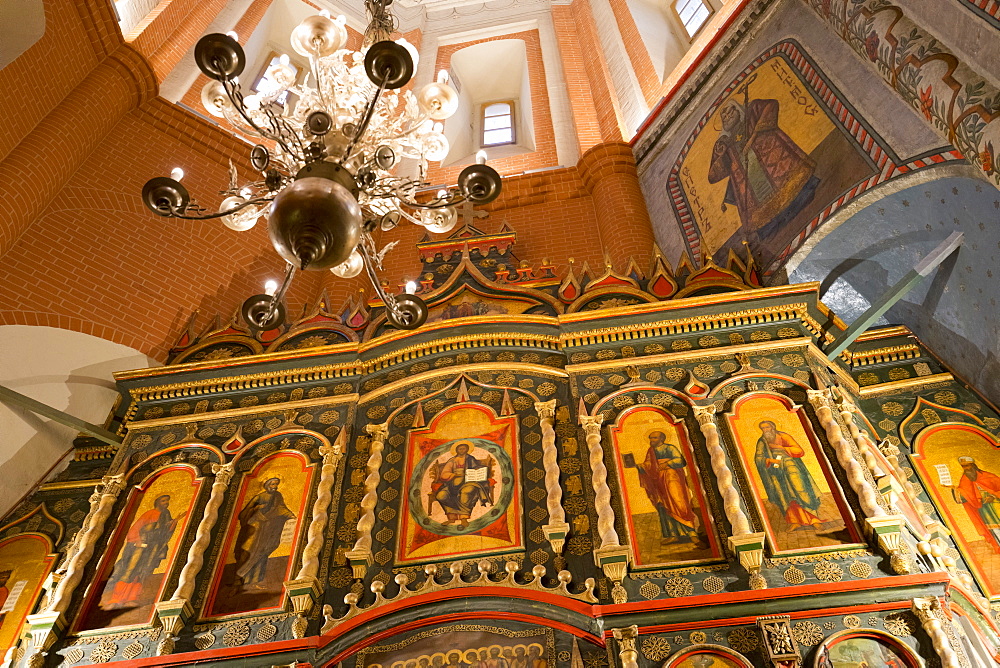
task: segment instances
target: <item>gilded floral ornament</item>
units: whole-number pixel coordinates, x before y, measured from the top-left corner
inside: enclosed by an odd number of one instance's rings
[[[641,643],[641,651],[646,658],[652,661],[661,661],[665,659],[669,656],[671,649],[671,644],[666,638],[659,636],[651,636],[643,639]]]

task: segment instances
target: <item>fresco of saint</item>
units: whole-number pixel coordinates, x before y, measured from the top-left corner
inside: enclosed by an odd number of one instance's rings
[[[993,550],[1000,554],[1000,476],[980,469],[974,457],[962,456],[957,459],[963,471],[959,484],[952,489],[953,499],[964,506],[976,530]]]
[[[454,455],[443,464],[436,462],[431,466],[432,485],[427,504],[427,514],[432,515],[434,502],[439,503],[447,518],[445,524],[457,523],[457,528],[461,530],[466,528],[477,504],[485,507],[494,505],[494,488],[496,484],[493,474],[496,463],[492,457],[478,459],[470,454],[470,442],[462,441],[454,446]]]
[[[169,543],[179,522],[185,516],[186,512],[175,518],[169,508],[171,494],[162,494],[155,499],[154,506],[136,519],[127,532],[124,545],[107,585],[111,592],[105,597],[102,608],[109,610],[136,607],[143,596],[146,583],[167,555]]]
[[[714,146],[707,181],[712,184],[728,179],[722,207],[735,204],[747,239],[757,240],[759,230],[771,222],[778,226],[797,214],[810,199],[819,181],[813,176],[816,164],[778,125],[779,103],[776,99],[748,99],[744,86],[744,103],[731,99],[720,112],[723,130]]]
[[[692,509],[691,496],[683,470],[688,465],[679,446],[667,442],[663,431],[654,431],[648,434],[649,446],[643,464],[637,464],[640,484],[658,513],[663,545],[700,540],[696,517]]]
[[[279,545],[284,527],[286,522],[296,517],[286,505],[282,494],[278,489],[280,482],[279,478],[270,478],[263,483],[263,490],[253,497],[239,513],[238,518],[240,528],[236,541],[236,564],[234,585],[251,588],[262,589],[267,569],[268,561]]]
[[[757,442],[754,461],[770,500],[781,509],[791,530],[807,529],[811,527],[820,528],[823,522],[815,513],[819,512],[821,501],[807,467],[802,459],[806,452],[789,433],[778,430],[774,422],[767,420],[759,423],[761,435]]]

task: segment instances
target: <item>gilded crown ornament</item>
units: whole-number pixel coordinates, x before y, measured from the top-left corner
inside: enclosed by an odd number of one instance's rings
[[[250,149],[249,160],[260,179],[241,185],[234,167],[219,210],[212,213],[197,204],[180,182],[182,170],[147,181],[142,192],[144,204],[156,215],[191,220],[221,219],[228,228],[244,232],[266,215],[271,244],[288,265],[282,283],[245,301],[240,312],[254,331],[276,329],[286,319],[283,298],[297,270],[328,270],[345,279],[366,271],[393,327],[415,330],[427,319],[427,305],[409,289],[398,296],[386,292],[378,275],[386,248],[377,249],[371,233],[378,228],[388,231],[405,219],[435,233],[446,233],[457,224],[456,204],[488,204],[500,195],[502,184],[499,174],[485,163],[485,153],[462,171],[455,186],[432,192],[426,178],[428,163],[444,159],[450,148],[441,123],[456,112],[460,101],[445,72],[415,92],[400,90],[411,81],[417,58],[417,50],[404,39],[390,40],[397,26],[389,7],[392,0],[365,0],[369,23],[360,52],[345,48],[348,36],[344,17],[331,18],[325,11],[305,19],[291,33],[293,51],[309,61],[309,72],[301,85],[287,56],[281,56],[268,67],[256,93],[244,95],[239,80],[248,60],[233,34],[209,34],[200,39],[194,52],[197,65],[211,81],[202,89],[202,101],[208,112],[261,141]],[[402,160],[415,161],[414,176],[399,175]]]

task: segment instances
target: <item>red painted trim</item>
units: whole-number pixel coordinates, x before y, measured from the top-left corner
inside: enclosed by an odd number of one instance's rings
[[[115,667],[129,668],[143,666],[153,666],[194,665],[236,657],[246,657],[264,655],[301,649],[315,649],[318,645],[319,638],[315,636],[303,639],[297,639],[229,648],[190,652],[174,655],[169,655],[114,662]],[[97,665],[105,666],[109,664],[81,664],[80,668]]]
[[[937,572],[905,576],[895,576],[853,581],[779,587],[771,589],[729,592],[699,596],[636,602],[614,605],[593,605],[593,615],[600,617],[656,611],[719,605],[821,595],[823,594],[880,589],[890,589],[905,586],[943,584],[951,582],[948,573]]]
[[[670,90],[666,92],[654,109],[650,112],[638,129],[630,142],[630,146],[634,147],[643,135],[678,91],[682,89],[693,72],[698,68],[709,53],[728,31],[731,25],[741,17],[744,10],[751,0],[740,0],[740,4],[732,13],[681,75]]]
[[[504,612],[463,612],[416,620],[407,624],[401,625],[370,636],[363,641],[352,646],[342,651],[324,664],[324,668],[335,665],[360,650],[387,638],[416,629],[455,621],[487,618],[493,620],[498,619],[531,623],[570,633],[580,638],[588,641],[602,648],[606,646],[601,637],[593,635],[567,624],[528,614]],[[329,642],[333,640],[335,636],[329,636]],[[322,643],[321,647],[328,643]]]

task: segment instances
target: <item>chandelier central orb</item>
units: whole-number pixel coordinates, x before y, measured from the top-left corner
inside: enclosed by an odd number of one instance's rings
[[[363,217],[359,203],[347,188],[335,181],[319,177],[304,177],[296,180],[277,195],[273,201],[268,219],[268,230],[273,247],[290,264],[298,264],[301,268],[328,269],[346,262],[360,240]]]
[[[285,312],[283,299],[296,270],[328,270],[345,279],[366,271],[392,325],[404,329],[418,328],[427,318],[427,306],[417,295],[387,293],[377,275],[388,247],[378,250],[371,234],[377,229],[390,230],[404,220],[440,234],[452,230],[457,222],[456,204],[488,204],[500,195],[502,184],[499,174],[481,158],[460,173],[457,185],[432,192],[426,177],[429,162],[443,160],[450,148],[441,123],[456,112],[460,101],[445,72],[415,92],[405,89],[415,70],[417,50],[404,39],[390,40],[398,25],[388,8],[392,0],[366,0],[369,22],[360,52],[344,48],[348,36],[344,17],[332,18],[324,12],[304,19],[291,33],[292,49],[310,62],[308,74],[300,84],[287,55],[271,62],[254,94],[244,95],[238,80],[246,65],[245,53],[233,34],[209,34],[200,39],[194,52],[198,68],[211,79],[200,95],[207,111],[259,142],[249,150],[249,162],[260,178],[240,185],[237,170],[230,165],[230,180],[218,212],[210,212],[196,204],[180,181],[181,173],[151,179],[143,189],[144,204],[157,215],[193,220],[219,219],[232,230],[246,231],[265,215],[271,244],[287,264],[284,280],[274,294],[254,295],[244,302],[242,312],[249,325],[259,331],[282,326]]]

